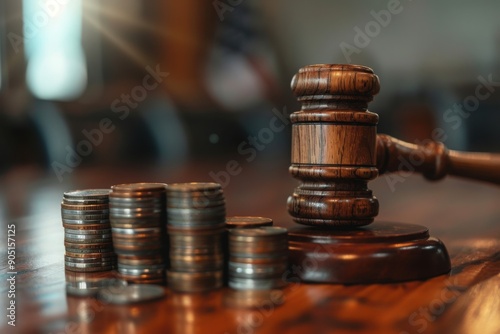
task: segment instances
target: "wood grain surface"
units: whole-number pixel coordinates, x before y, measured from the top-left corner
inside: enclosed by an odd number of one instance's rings
[[[204,294],[183,294],[167,291],[167,297],[159,301],[125,306],[106,305],[95,299],[70,297],[65,294],[63,230],[59,215],[62,191],[71,189],[108,186],[119,183],[139,181],[175,182],[209,180],[208,171],[222,170],[226,165],[222,164],[198,164],[175,171],[126,169],[79,169],[68,184],[62,185],[38,174],[20,174],[13,180],[3,183],[2,189],[10,194],[6,208],[18,214],[1,222],[3,230],[9,224],[16,224],[17,269],[16,284],[17,319],[15,329],[7,325],[4,313],[0,319],[0,333],[286,333],[472,333],[491,334],[500,332],[499,286],[500,278],[500,188],[452,178],[436,183],[427,182],[422,177],[405,174],[397,178],[384,176],[369,184],[380,201],[380,216],[376,219],[425,225],[446,244],[451,257],[452,269],[450,274],[423,281],[415,281],[399,284],[342,285],[328,284],[307,284],[299,280],[293,270],[286,274],[290,282],[282,295],[277,291],[265,298],[255,296],[258,307],[249,308],[253,295],[239,295],[227,288]],[[245,165],[241,173],[233,177],[225,189],[229,215],[255,215],[272,217],[277,225],[290,227],[295,226],[286,211],[286,198],[297,183],[287,174],[287,165],[268,165],[256,163]],[[1,258],[2,275],[0,306],[5,314],[7,288],[5,276],[7,266],[6,257]],[[0,241],[1,250],[6,249],[6,238]]]

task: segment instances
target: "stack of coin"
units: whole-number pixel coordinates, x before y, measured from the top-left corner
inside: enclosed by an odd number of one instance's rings
[[[273,220],[269,218],[264,217],[246,216],[234,216],[226,218],[226,227],[227,231],[234,228],[255,228],[265,226],[273,226]],[[229,261],[229,255],[228,236],[226,231],[224,238],[224,251],[225,255],[224,272],[225,284],[228,284],[229,271],[228,267]]]
[[[205,291],[221,287],[223,283],[223,269],[224,263],[223,240],[225,229],[225,201],[221,185],[214,183],[185,183],[181,184],[168,184],[167,189],[167,227],[170,243],[170,269],[168,273],[168,284],[173,291],[196,292]]]
[[[279,288],[283,287],[286,283],[282,276],[287,268],[288,251],[287,228],[272,226],[246,229],[233,229],[229,230],[229,287],[240,290],[259,290]]]
[[[167,243],[165,226],[166,216],[166,194],[165,190],[166,184],[160,183],[132,183],[112,186],[110,196],[110,218],[112,230],[114,248],[118,258],[118,271],[122,279],[134,283],[163,284],[165,279],[165,254]]]
[[[113,248],[110,222],[109,217],[109,189],[91,189],[87,190],[77,190],[64,193],[61,205],[62,222],[65,230],[65,266],[66,270],[78,272],[93,272],[110,271],[115,267],[116,261],[116,257]]]

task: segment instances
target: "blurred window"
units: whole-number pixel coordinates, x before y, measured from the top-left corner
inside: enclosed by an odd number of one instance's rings
[[[27,62],[27,69],[26,78],[29,89],[37,98],[49,100],[71,100],[80,96],[86,88],[87,82],[87,67],[82,42],[82,0],[48,0],[44,1],[34,0],[23,0],[23,20],[25,51]]]

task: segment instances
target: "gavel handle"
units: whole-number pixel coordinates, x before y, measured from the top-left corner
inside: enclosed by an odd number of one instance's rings
[[[422,173],[428,180],[437,180],[442,178],[446,175],[450,175],[468,178],[495,183],[500,185],[500,154],[478,153],[460,152],[447,149],[443,143],[429,140],[421,145],[418,145],[405,142],[384,134],[377,134],[376,151],[377,167],[379,171],[379,175],[391,172],[417,172]]]

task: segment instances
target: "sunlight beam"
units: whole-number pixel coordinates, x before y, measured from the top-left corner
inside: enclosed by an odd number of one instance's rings
[[[111,42],[117,46],[122,51],[129,56],[142,67],[144,67],[150,64],[149,59],[141,53],[132,45],[128,43],[119,36],[104,28],[99,22],[92,18],[88,15],[84,15],[83,17],[86,21],[97,29],[105,37]]]

